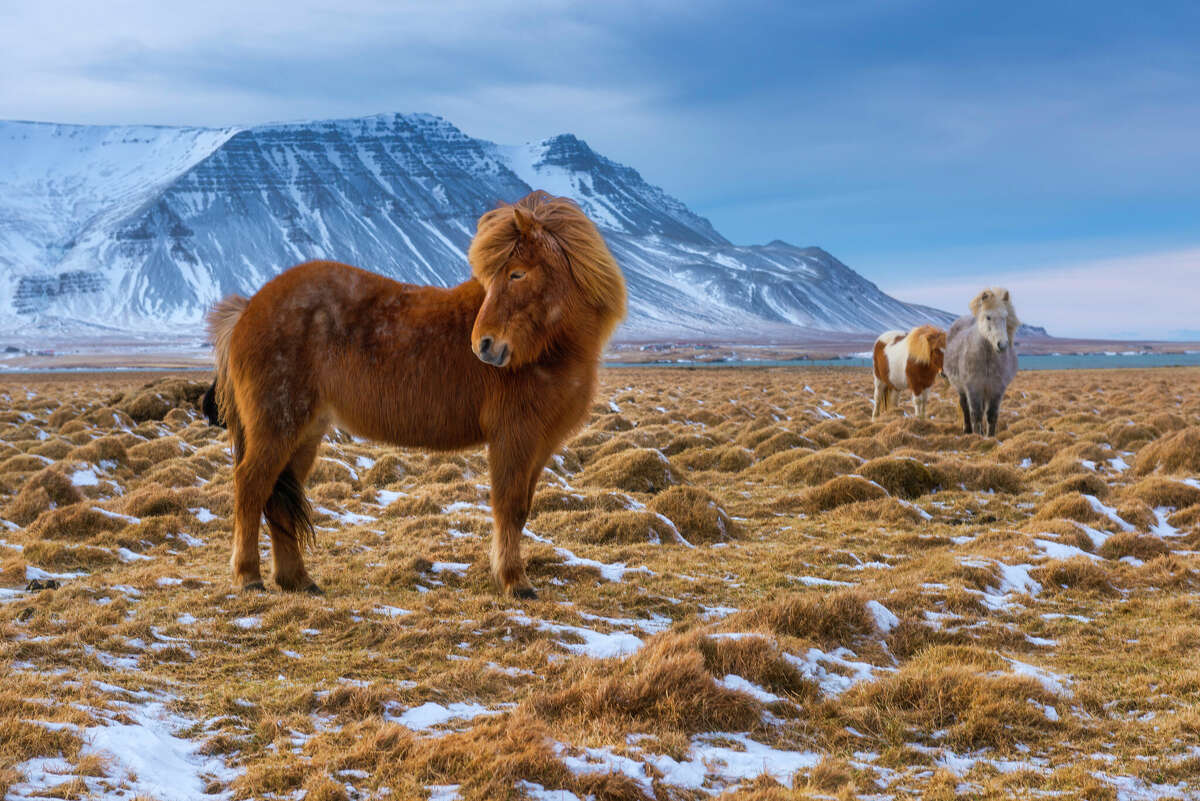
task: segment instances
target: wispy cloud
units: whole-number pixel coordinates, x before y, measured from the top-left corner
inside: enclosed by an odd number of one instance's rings
[[[569,131],[683,199],[739,244],[783,240],[821,246],[881,283],[923,267],[925,280],[944,273],[928,266],[954,250],[966,270],[983,279],[998,252],[1016,253],[1036,242],[1041,258],[1012,262],[1018,266],[1078,256],[1071,243],[1102,238],[1159,251],[1196,242],[1195,220],[1200,217],[1200,151],[1194,144],[1200,120],[1200,4],[1162,0],[1151,14],[1122,0],[1096,0],[1084,15],[1072,0],[964,5],[958,0],[619,0],[588,4],[558,0],[438,0],[213,0],[203,3],[164,3],[159,0],[45,0],[0,4],[0,117],[70,122],[229,125],[398,111],[440,113],[474,136],[510,144]]]
[[[1091,338],[1170,339],[1195,339],[1200,332],[1200,248],[1187,249],[1073,263],[1032,271],[993,274],[925,284],[914,278],[912,285],[896,282],[884,289],[904,300],[964,313],[968,301],[986,285],[999,285],[1010,289],[1019,316],[1025,322],[1046,327],[1052,335]]]

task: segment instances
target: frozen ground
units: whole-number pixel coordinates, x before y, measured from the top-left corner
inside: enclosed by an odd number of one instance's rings
[[[201,376],[10,376],[0,387],[0,783],[5,798],[604,799],[976,798],[1160,799],[1200,797],[1198,547],[1200,543],[1200,370],[1024,373],[1011,388],[998,441],[958,434],[956,403],[939,397],[930,422],[895,414],[872,424],[866,370],[668,370],[607,370],[590,420],[551,463],[537,495],[523,546],[540,599],[521,603],[494,595],[485,568],[490,506],[484,453],[429,455],[333,436],[308,484],[318,515],[318,545],[307,557],[325,597],[230,593],[227,574],[231,466],[223,431],[207,426],[195,411]]]

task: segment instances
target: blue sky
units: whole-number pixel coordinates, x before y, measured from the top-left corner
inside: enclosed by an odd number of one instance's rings
[[[1011,283],[1022,316],[1064,335],[1200,337],[1200,3],[1072,3],[856,2],[637,2],[405,3],[385,0],[171,3],[125,0],[102,3],[44,1],[0,6],[0,42],[7,56],[0,78],[0,118],[71,122],[224,125],[410,110],[440,113],[472,135],[510,144],[569,131],[678,196],[740,244],[781,240],[822,246],[896,296],[960,311],[976,285]]]

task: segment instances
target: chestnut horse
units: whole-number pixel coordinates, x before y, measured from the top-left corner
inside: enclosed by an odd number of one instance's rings
[[[301,549],[313,536],[310,508],[302,490],[326,430],[334,424],[361,436],[402,446],[447,451],[487,443],[494,524],[490,571],[501,590],[525,598],[536,597],[520,559],[520,540],[537,482],[547,460],[590,409],[601,351],[626,309],[624,277],[594,224],[571,201],[538,191],[482,215],[468,255],[473,276],[449,289],[404,284],[346,265],[319,260],[292,267],[264,285],[251,299],[231,295],[216,305],[207,317],[217,360],[217,401],[234,446],[235,511],[232,568],[235,587],[263,590],[257,546],[260,518],[265,515],[272,544],[275,581],[283,590],[321,592],[304,567]]]

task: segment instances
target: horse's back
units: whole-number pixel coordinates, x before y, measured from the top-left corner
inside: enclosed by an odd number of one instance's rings
[[[897,354],[895,350],[905,339],[907,332],[900,330],[891,330],[883,333],[876,339],[873,350],[873,361],[875,378],[897,388],[903,388],[903,363],[905,359],[902,354]],[[901,362],[897,370],[897,361]]]
[[[309,262],[292,267],[267,283],[250,300],[234,331],[233,356],[241,382],[255,387],[254,392],[283,419],[295,417],[302,408],[305,416],[329,415],[357,434],[398,444],[445,449],[465,447],[480,441],[479,415],[485,368],[470,350],[470,328],[482,300],[482,289],[472,280],[450,289],[401,283],[369,271],[334,262]]]
[[[955,320],[948,330],[943,370],[947,377],[956,387],[960,387],[966,376],[964,361],[971,332],[974,328],[974,318],[970,315],[963,315]]]

